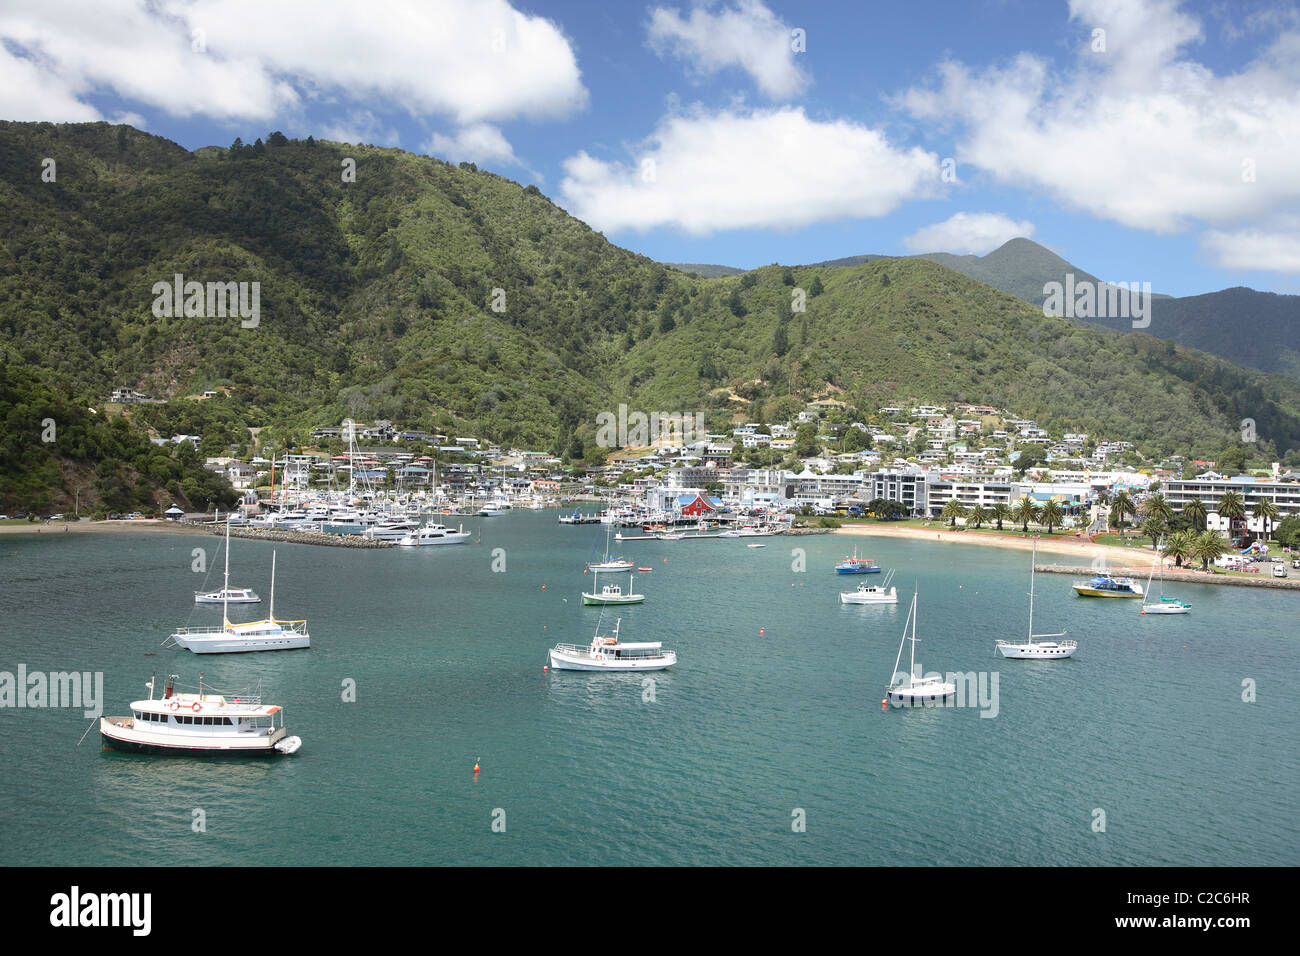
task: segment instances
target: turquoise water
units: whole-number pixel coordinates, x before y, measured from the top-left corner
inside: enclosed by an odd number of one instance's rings
[[[581,607],[582,568],[603,528],[557,526],[554,511],[480,519],[481,545],[371,551],[278,545],[276,616],[309,619],[312,650],[205,657],[159,646],[172,626],[218,620],[221,612],[191,607],[204,575],[191,572],[191,550],[217,540],[176,534],[0,538],[0,671],[103,671],[106,714],[122,714],[155,670],[218,689],[244,689],[261,677],[265,699],[286,706],[287,726],[305,742],[298,756],[258,763],[156,758],[102,752],[80,709],[0,709],[0,864],[118,865],[235,864],[1297,864],[1300,834],[1291,806],[1299,778],[1296,593],[1180,584],[1168,591],[1193,603],[1189,617],[1138,617],[1136,602],[1077,599],[1063,575],[1038,576],[1037,631],[1068,630],[1081,649],[1069,662],[1018,662],[995,657],[994,640],[1025,634],[1029,556],[1019,552],[922,542],[825,536],[769,539],[761,550],[739,540],[625,543],[622,553],[655,571],[636,578],[646,604],[605,610],[605,625],[621,616],[623,640],[661,640],[680,654],[678,667],[652,675],[544,673],[546,649],[558,641],[587,643],[602,609]],[[977,707],[881,713],[913,584],[920,588],[917,661],[927,671],[998,672],[998,714],[984,719]],[[861,581],[830,570],[853,545],[897,573],[899,607],[841,606],[836,595]],[[272,545],[237,539],[231,583],[267,593]],[[807,572],[794,572],[791,548],[805,549]],[[1245,679],[1257,682],[1257,701],[1242,702]],[[356,681],[356,702],[343,701],[344,679]],[[204,811],[206,832],[193,832],[194,809]],[[1105,832],[1094,832],[1095,810],[1105,811]]]

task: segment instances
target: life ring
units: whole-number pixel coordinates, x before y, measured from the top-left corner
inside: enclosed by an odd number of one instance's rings
[[[200,712],[201,708],[201,704],[197,701],[192,704],[192,711],[196,713]]]
[[[172,700],[170,705],[170,709],[174,712],[178,710],[180,706],[178,700]]]

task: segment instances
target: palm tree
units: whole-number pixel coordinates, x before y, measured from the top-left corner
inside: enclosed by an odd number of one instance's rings
[[[1039,509],[1026,493],[1016,504],[1012,510],[1011,518],[1022,525],[1022,533],[1028,533],[1028,523],[1039,520]]]
[[[950,526],[955,526],[955,522],[958,517],[964,517],[967,512],[967,508],[955,497],[946,502],[940,514],[941,519],[947,519]]]
[[[1182,567],[1183,561],[1191,556],[1194,540],[1196,536],[1192,531],[1184,530],[1174,533],[1167,538],[1162,553],[1165,557],[1175,557],[1176,567]]]
[[[989,520],[989,513],[977,503],[971,510],[968,519],[968,523],[973,522],[973,526],[978,529],[984,522]]]
[[[1008,504],[1001,502],[997,502],[990,507],[989,512],[992,520],[996,520],[997,524],[997,530],[1002,532],[1003,521],[1011,516],[1011,510]]]
[[[1040,515],[1042,522],[1046,525],[1048,534],[1052,534],[1053,527],[1061,522],[1064,516],[1064,513],[1059,503],[1054,499],[1049,499],[1042,507],[1040,511]]]
[[[1174,512],[1167,502],[1163,494],[1156,493],[1149,496],[1143,503],[1142,512],[1147,518],[1156,517],[1166,524],[1172,519]]]
[[[1215,531],[1207,530],[1196,535],[1192,542],[1191,557],[1202,562],[1202,569],[1207,571],[1209,562],[1215,560],[1228,550],[1228,543]]]
[[[1229,536],[1231,537],[1232,522],[1236,520],[1245,520],[1246,510],[1243,498],[1238,492],[1228,491],[1221,498],[1216,508],[1218,514],[1229,519]]]
[[[1183,508],[1181,513],[1190,520],[1194,529],[1198,532],[1202,531],[1206,529],[1207,511],[1205,503],[1198,498],[1190,501]]]
[[[1153,549],[1158,548],[1160,538],[1164,536],[1168,531],[1168,526],[1165,520],[1155,514],[1151,514],[1146,518],[1141,527],[1141,530],[1144,535],[1151,537]]]
[[[1269,499],[1261,499],[1253,508],[1254,516],[1264,521],[1264,531],[1263,537],[1266,542],[1271,536],[1274,521],[1279,517],[1279,511],[1275,503]]]
[[[1125,522],[1124,521],[1125,516],[1129,514],[1136,514],[1136,509],[1133,500],[1127,491],[1122,491],[1114,495],[1111,504],[1112,511],[1117,515],[1117,525],[1122,528]]]

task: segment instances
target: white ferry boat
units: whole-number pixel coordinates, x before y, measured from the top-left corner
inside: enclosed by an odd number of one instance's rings
[[[288,735],[283,725],[282,706],[264,704],[260,696],[228,697],[203,693],[201,680],[198,694],[176,693],[173,686],[177,675],[170,675],[161,698],[154,698],[154,680],[149,680],[150,698],[130,703],[131,716],[100,717],[102,749],[126,752],[188,756],[277,756],[295,753],[301,746],[301,738]]]
[[[677,655],[675,651],[662,649],[662,642],[620,643],[618,637],[620,618],[611,636],[602,636],[597,625],[597,632],[590,645],[585,647],[574,644],[559,644],[549,651],[550,667],[559,670],[601,671],[610,670],[661,670],[677,664]]]

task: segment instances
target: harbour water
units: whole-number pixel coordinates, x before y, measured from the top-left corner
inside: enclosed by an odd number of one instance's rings
[[[1056,662],[1004,661],[993,642],[1026,634],[1028,554],[912,541],[808,537],[693,541],[625,543],[618,551],[654,572],[637,575],[644,605],[584,609],[579,596],[593,581],[581,572],[604,528],[556,526],[554,511],[466,521],[483,542],[451,547],[365,551],[277,545],[276,616],[309,620],[311,650],[203,657],[160,646],[173,626],[220,620],[220,609],[193,607],[195,547],[215,561],[217,540],[165,534],[33,536],[0,540],[0,672],[102,671],[105,715],[124,714],[153,672],[218,689],[249,689],[260,677],[265,700],[284,705],[288,730],[304,739],[297,756],[260,762],[154,758],[103,752],[80,708],[0,708],[0,865],[376,864],[776,864],[1293,865],[1300,861],[1300,830],[1291,807],[1300,776],[1299,701],[1290,683],[1300,664],[1297,594],[1180,584],[1167,590],[1194,604],[1190,616],[1140,618],[1137,602],[1078,599],[1066,578],[1039,576],[1034,625],[1079,641],[1077,658]],[[920,590],[917,662],[929,671],[997,676],[996,706],[881,712],[914,584]],[[651,675],[543,672],[548,646],[588,642],[600,615],[628,641],[661,640],[680,654],[678,667]],[[836,595],[864,580],[830,570],[851,546],[897,572],[898,606],[841,606]],[[234,544],[231,583],[267,593],[272,545],[245,540]],[[232,610],[232,620],[265,615],[264,605]]]

